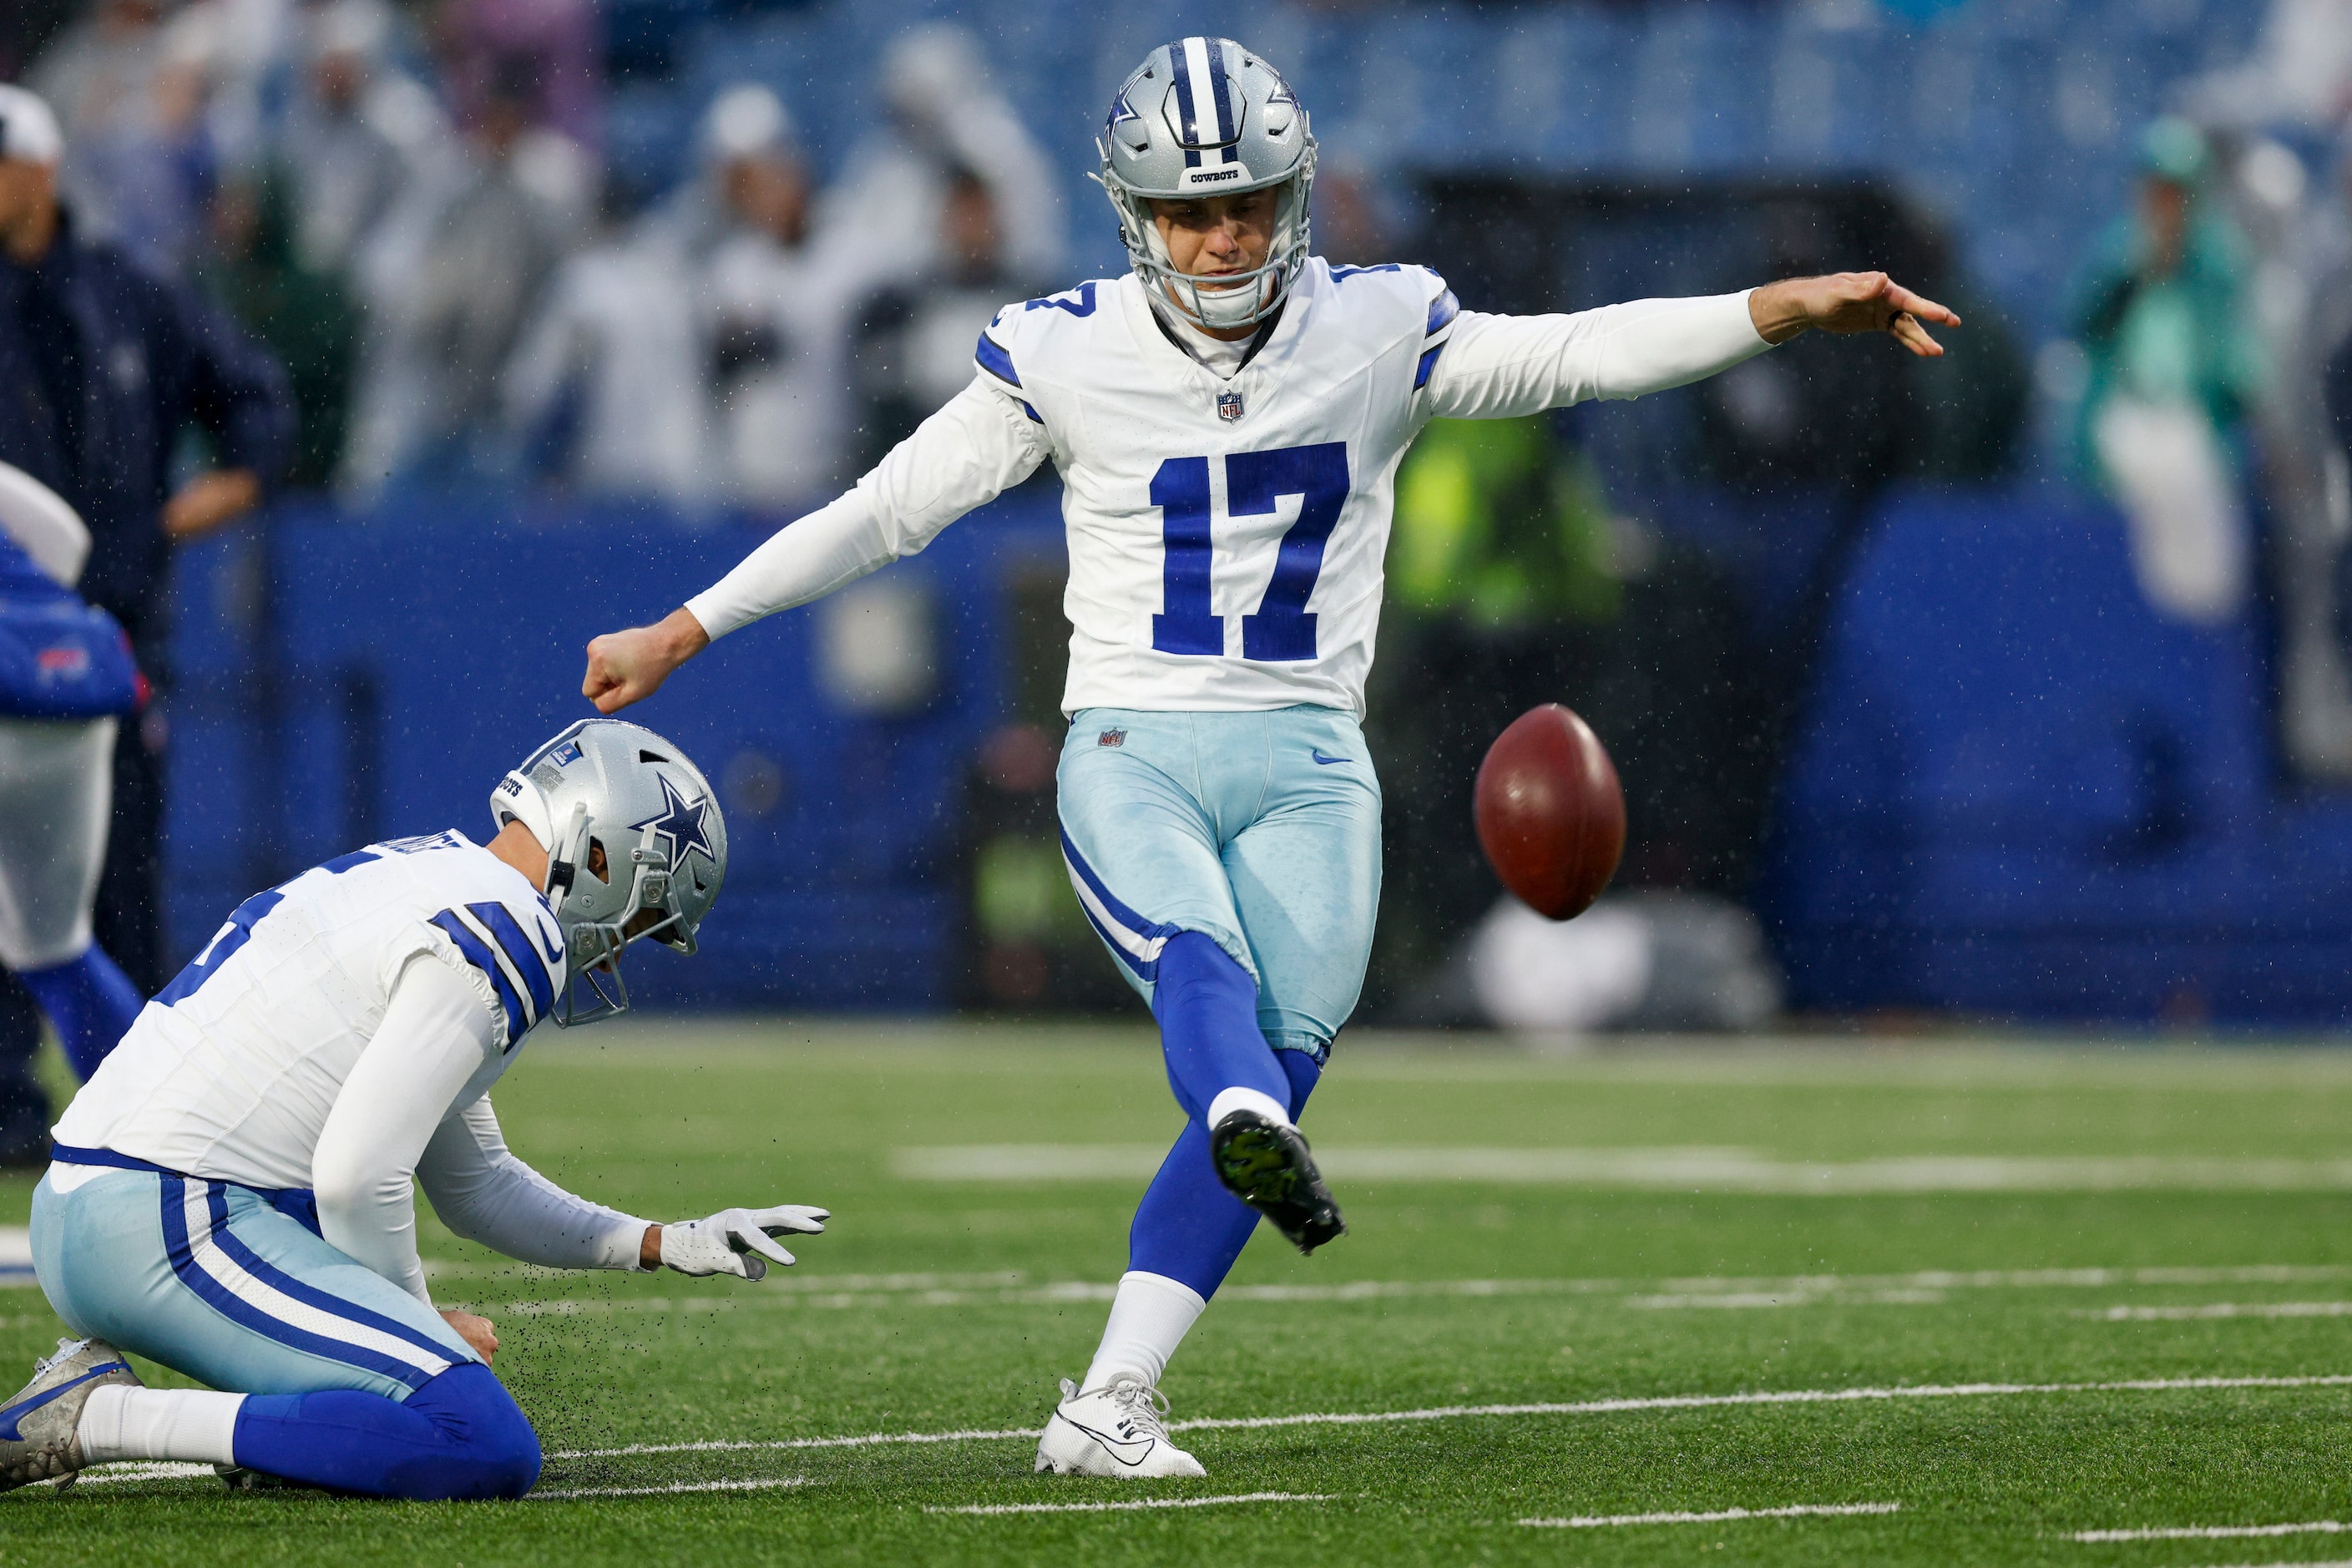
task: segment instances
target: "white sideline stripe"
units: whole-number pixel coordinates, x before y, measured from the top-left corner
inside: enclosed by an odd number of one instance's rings
[[[292,1298],[249,1274],[218,1247],[209,1211],[208,1183],[193,1179],[184,1183],[184,1215],[194,1265],[238,1299],[281,1322],[316,1336],[362,1348],[436,1376],[455,1363],[404,1340]]]
[[[2352,1266],[2249,1266],[2231,1268],[2075,1268],[1993,1271],[1931,1271],[1889,1276],[1813,1276],[1781,1279],[1703,1278],[1640,1281],[1609,1279],[1353,1281],[1332,1284],[1226,1286],[1218,1300],[1265,1303],[1342,1302],[1412,1298],[1486,1298],[1611,1294],[1647,1285],[1669,1293],[1629,1296],[1621,1304],[1635,1310],[1760,1309],[1815,1304],[1934,1304],[1946,1290],[1993,1289],[2095,1289],[2130,1285],[2292,1284],[2352,1280]],[[1019,1274],[812,1277],[781,1287],[774,1275],[752,1290],[683,1298],[519,1300],[501,1304],[452,1303],[475,1310],[523,1317],[727,1311],[747,1307],[859,1310],[883,1306],[1049,1305],[1110,1300],[1117,1288],[1110,1282],[1069,1281],[1022,1287]],[[994,1289],[953,1288],[956,1281],[971,1281]]]
[[[2265,1319],[2336,1318],[2352,1316],[2352,1301],[2326,1301],[2264,1303],[2215,1303],[2188,1306],[2118,1305],[2101,1310],[2077,1311],[2073,1316],[2104,1321],[2169,1321],[2248,1318]]]
[[[1849,1504],[1795,1505],[1759,1510],[1738,1508],[1701,1512],[1657,1512],[1633,1515],[1522,1519],[1517,1522],[1523,1527],[1576,1529],[1736,1521],[1748,1520],[1819,1516],[1880,1515],[1897,1512],[1902,1505],[1897,1501]]]
[[[1283,1501],[1317,1502],[1334,1500],[1334,1494],[1296,1494],[1276,1491],[1192,1498],[1171,1498],[1074,1503],[1033,1503],[947,1506],[927,1506],[923,1511],[933,1514],[992,1515],[1120,1511]]]
[[[1192,1419],[1168,1423],[1167,1431],[1248,1430],[1298,1426],[1380,1425],[1476,1417],[1621,1414],[1643,1411],[2041,1394],[2330,1387],[2352,1386],[2352,1374],[2171,1378],[2088,1383],[1982,1384],[1750,1392],[1742,1394],[1640,1396],[1575,1402],[1454,1405],[1407,1410]],[[638,1444],[615,1448],[568,1451],[547,1456],[551,1459],[601,1458],[672,1453],[833,1448],[1037,1438],[1038,1427],[765,1440],[710,1440],[674,1444]]]
[[[1352,1181],[1471,1182],[1834,1196],[1885,1193],[2045,1192],[2168,1190],[2352,1191],[2352,1160],[2143,1156],[1911,1156],[1835,1163],[1778,1160],[1742,1149],[1701,1147],[1485,1149],[1337,1146],[1317,1152],[1325,1175]],[[896,1149],[889,1159],[893,1174],[908,1181],[1037,1183],[1148,1179],[1165,1157],[1164,1146],[1139,1144],[979,1144]]]
[[[672,1482],[660,1485],[571,1489],[527,1493],[527,1500],[560,1500],[605,1497],[663,1496],[689,1493],[734,1492],[797,1488],[809,1484],[806,1477]]]
[[[2333,1520],[2255,1526],[2167,1527],[2088,1531],[2075,1533],[2071,1539],[2084,1544],[2165,1540],[2219,1539],[2285,1536],[2305,1533],[2342,1533],[2352,1531],[2352,1525]]]
[[[28,1228],[21,1226],[0,1226],[0,1287],[34,1285],[33,1260]]]

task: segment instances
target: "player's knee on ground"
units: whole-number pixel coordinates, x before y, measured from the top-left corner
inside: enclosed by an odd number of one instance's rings
[[[476,1500],[521,1498],[534,1483],[541,1466],[541,1446],[526,1416],[488,1367],[466,1363],[428,1381],[403,1402],[351,1390],[249,1397],[239,1416],[235,1441],[236,1461],[257,1471],[345,1491],[411,1500]]]
[[[446,1472],[421,1463],[413,1479],[427,1485],[446,1484],[448,1489],[431,1495],[469,1499],[518,1499],[536,1482],[542,1465],[541,1448],[533,1428],[509,1394],[486,1366],[468,1364],[453,1367],[411,1396],[406,1407],[424,1415],[445,1434],[457,1452]]]

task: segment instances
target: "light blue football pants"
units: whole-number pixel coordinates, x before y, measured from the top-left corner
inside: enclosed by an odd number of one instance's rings
[[[1242,965],[1258,984],[1258,1024],[1275,1048],[1306,1050],[1320,1061],[1359,1000],[1369,959],[1380,888],[1381,793],[1360,728],[1352,715],[1328,707],[1301,706],[1261,712],[1159,712],[1095,708],[1074,715],[1058,769],[1058,803],[1065,856],[1082,906],[1129,982],[1149,1002],[1154,994],[1160,949],[1181,931],[1204,934]]]
[[[95,1335],[223,1391],[268,1395],[352,1389],[402,1401],[442,1373],[478,1359],[432,1309],[331,1245],[252,1188],[193,1178],[128,1170],[106,1172],[60,1194],[46,1175],[34,1192],[31,1231],[37,1277],[54,1309],[79,1335]]]

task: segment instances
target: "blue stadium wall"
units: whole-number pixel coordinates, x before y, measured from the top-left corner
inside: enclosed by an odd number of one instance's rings
[[[244,896],[362,841],[455,826],[481,840],[492,787],[531,747],[593,710],[578,693],[588,637],[657,616],[720,575],[761,539],[761,529],[739,523],[693,531],[665,516],[624,509],[519,508],[457,499],[409,501],[357,520],[299,510],[187,552],[181,561],[167,859],[169,942],[176,954],[191,952]],[[729,813],[731,859],[721,910],[692,962],[656,952],[630,972],[640,1000],[656,1006],[925,1010],[948,1004],[956,909],[938,864],[953,848],[963,769],[1003,707],[1003,582],[1012,572],[1063,566],[1054,503],[1015,496],[970,519],[897,572],[929,586],[938,614],[939,687],[919,711],[887,720],[861,717],[831,704],[819,689],[813,616],[786,616],[720,643],[628,716],[673,738],[717,781]]]
[[[2251,622],[2205,630],[2164,620],[2138,595],[2119,518],[2067,489],[2030,486],[1996,493],[1899,492],[1886,500],[1843,593],[1780,803],[1760,900],[1802,1008],[1924,1009],[2027,1020],[2200,1020],[2290,1026],[2352,1023],[2352,795],[2292,792],[2275,781],[2260,634]],[[361,520],[297,510],[184,556],[168,860],[170,927],[184,954],[247,893],[371,837],[456,827],[483,833],[488,790],[523,752],[590,709],[576,693],[588,635],[660,613],[726,570],[761,536],[747,523],[695,531],[647,511],[412,502]],[[701,958],[652,954],[635,972],[646,1003],[675,1007],[931,1010],[950,1004],[956,968],[959,900],[948,870],[969,759],[1007,708],[1009,586],[1016,574],[1061,571],[1064,556],[1051,493],[1002,500],[892,571],[928,584],[938,605],[941,685],[921,711],[884,721],[831,706],[814,669],[815,616],[789,614],[723,641],[633,713],[701,760],[728,801],[734,864]]]

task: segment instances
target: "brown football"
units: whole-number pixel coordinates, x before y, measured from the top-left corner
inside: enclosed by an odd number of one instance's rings
[[[1475,820],[1479,841],[1492,867],[1507,887],[1532,908],[1553,920],[1567,920],[1589,908],[1607,886],[1623,854],[1626,821],[1622,793],[1614,766],[1597,737],[1578,715],[1561,704],[1536,707],[1511,724],[1491,745],[1478,771],[1475,793]]]

